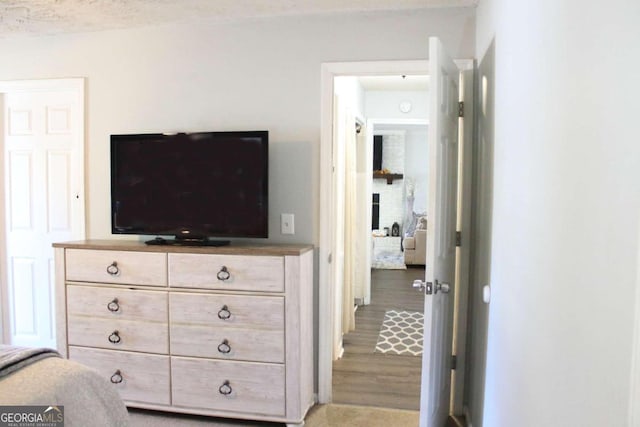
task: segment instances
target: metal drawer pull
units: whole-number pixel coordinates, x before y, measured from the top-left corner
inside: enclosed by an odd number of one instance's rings
[[[225,281],[229,279],[230,278],[230,274],[226,266],[222,266],[222,267],[218,273],[217,272],[217,276],[218,280]]]
[[[227,320],[231,317],[231,313],[229,310],[227,305],[224,305],[218,313],[218,317],[222,320]]]
[[[222,343],[218,345],[218,351],[221,353],[226,354],[230,353],[231,349],[227,339],[224,339]]]
[[[123,381],[123,377],[120,370],[118,370],[111,376],[110,381],[114,384],[118,384],[122,382]]]
[[[109,275],[115,276],[119,275],[120,271],[116,261],[113,261],[111,265],[108,266],[106,270]]]
[[[232,387],[230,386],[230,382],[227,380],[225,380],[223,384],[219,387],[219,392],[223,395],[228,395],[232,393]]]
[[[114,343],[112,344],[117,344],[121,342],[121,337],[119,336],[119,332],[116,330],[112,332],[112,333],[109,337],[109,342]]]
[[[118,298],[114,298],[111,302],[108,303],[107,307],[110,312],[118,312],[120,309]]]

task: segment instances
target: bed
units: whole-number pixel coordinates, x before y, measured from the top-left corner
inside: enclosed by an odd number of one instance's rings
[[[55,350],[43,348],[25,348],[0,345],[0,405],[31,405],[64,406],[64,425],[68,427],[105,426],[129,426],[127,409],[112,385],[91,369],[72,361],[63,358]]]

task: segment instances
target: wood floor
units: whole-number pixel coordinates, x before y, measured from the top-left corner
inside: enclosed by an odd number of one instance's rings
[[[424,280],[424,269],[411,267],[406,270],[372,270],[372,296],[370,305],[359,307],[356,313],[356,329],[344,336],[344,356],[333,364],[333,402],[401,409],[419,410],[422,357],[393,355],[374,353],[380,328],[387,310],[398,309],[423,312],[424,306],[424,294],[411,286],[414,279]]]

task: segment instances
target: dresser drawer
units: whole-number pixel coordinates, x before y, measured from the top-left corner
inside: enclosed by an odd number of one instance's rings
[[[169,285],[173,287],[199,288],[221,290],[232,290],[278,292],[284,292],[284,258],[277,256],[249,256],[227,255],[187,254],[169,254]]]
[[[224,328],[224,330],[214,327],[201,324],[177,324],[173,323],[170,327],[171,345],[171,355],[200,357],[232,360],[249,361],[284,363],[284,331],[268,331],[232,328]]]
[[[67,311],[70,315],[79,316],[87,316],[93,318],[101,318],[115,320],[143,320],[153,322],[168,323],[168,301],[167,292],[160,291],[135,290],[118,287],[67,285]]]
[[[137,321],[94,319],[89,319],[85,317],[73,316],[68,316],[68,344],[73,345],[107,349],[159,353],[157,354],[168,353],[168,325],[166,324]]]
[[[156,286],[167,286],[167,279],[166,254],[160,253],[100,250],[66,249],[66,280],[105,283],[126,284]]]
[[[283,365],[277,364],[249,363],[241,362],[221,361],[173,357],[171,359],[173,406],[232,411],[274,416],[285,416],[285,370]]]
[[[284,328],[284,297],[272,296],[239,295],[187,293],[174,292],[169,295],[170,316],[172,324],[201,325],[219,328],[240,328],[282,332]]]
[[[202,294],[171,293],[170,298],[170,343],[171,353],[175,355],[255,361],[284,362],[284,297]]]
[[[146,355],[116,351],[77,348],[70,346],[69,351],[69,358],[97,370],[101,375],[109,380],[119,392],[123,400],[166,405],[170,405],[170,362],[168,356]]]
[[[134,290],[115,288],[67,285],[68,341],[70,345],[97,347],[107,349],[162,353],[168,353],[168,300],[166,292]]]

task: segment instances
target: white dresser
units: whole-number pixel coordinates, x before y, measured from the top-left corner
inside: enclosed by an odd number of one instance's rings
[[[295,245],[204,247],[152,246],[130,241],[85,241],[55,244],[58,349],[66,356],[96,369],[116,387],[128,406],[149,409],[224,417],[282,422],[290,426],[302,425],[307,411],[313,404],[313,252],[311,246]]]

